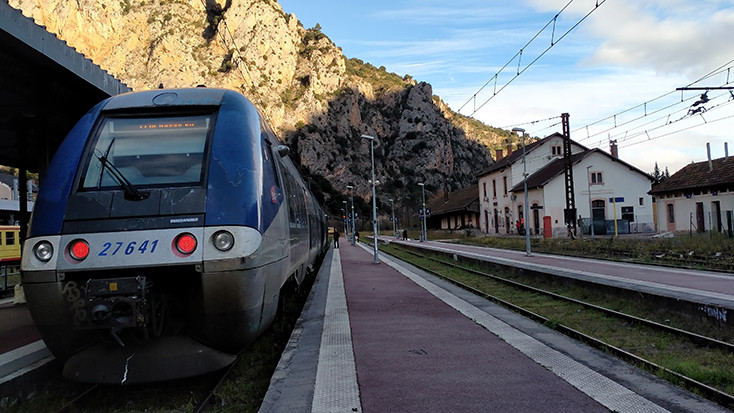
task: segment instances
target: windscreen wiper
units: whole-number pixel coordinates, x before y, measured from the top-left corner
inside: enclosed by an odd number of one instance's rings
[[[108,155],[116,139],[112,139],[106,150],[104,155],[101,156],[94,152],[95,157],[101,162],[103,169],[107,169],[111,176],[117,181],[124,192],[126,199],[135,201],[147,199],[150,194],[146,192],[141,192],[125,177],[123,173],[108,160]],[[101,182],[101,175],[100,177],[100,184]]]

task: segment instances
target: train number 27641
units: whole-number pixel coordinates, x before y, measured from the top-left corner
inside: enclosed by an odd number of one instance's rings
[[[130,255],[137,253],[141,254],[148,253],[154,253],[158,244],[158,240],[145,240],[139,244],[135,241],[130,241],[126,246],[124,242],[117,242],[113,243],[109,242],[104,243],[103,248],[97,256],[113,256],[119,253],[121,254]]]

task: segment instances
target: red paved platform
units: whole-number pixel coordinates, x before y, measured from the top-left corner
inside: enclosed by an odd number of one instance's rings
[[[367,412],[406,411],[550,411],[578,412],[609,411],[591,398],[529,358],[484,328],[461,314],[386,264],[373,264],[373,256],[362,248],[340,248],[358,380],[363,410]]]
[[[40,333],[36,329],[32,320],[29,312],[25,304],[14,304],[10,301],[6,301],[0,304],[0,354],[6,353],[41,339]]]

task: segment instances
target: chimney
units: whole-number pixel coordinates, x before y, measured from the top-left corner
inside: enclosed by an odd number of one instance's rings
[[[618,159],[619,159],[618,151],[617,142],[616,140],[610,140],[610,153],[613,158]]]
[[[501,149],[496,149],[496,152],[495,161],[498,161],[502,159],[503,157],[503,150]]]
[[[709,168],[709,172],[712,172],[713,170],[713,166],[711,156],[710,143],[707,143],[706,145],[707,149],[708,163]]]
[[[511,155],[513,151],[512,148],[512,144],[508,142],[507,147],[507,156],[509,156]]]
[[[728,142],[724,142],[725,156],[725,161],[724,159],[725,163],[728,159]]]

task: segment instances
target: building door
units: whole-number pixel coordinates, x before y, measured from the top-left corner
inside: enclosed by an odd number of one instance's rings
[[[592,225],[594,225],[594,233],[597,235],[602,235],[606,234],[606,213],[605,200],[592,200]]]
[[[703,203],[701,202],[697,202],[696,205],[696,227],[698,232],[703,232],[706,230],[705,227],[705,221]]]
[[[495,233],[499,233],[499,225],[498,212],[496,208],[494,210],[494,225]]]
[[[720,201],[713,201],[711,205],[712,221],[711,225],[713,230],[714,227],[718,232],[722,233],[722,223],[721,216]]]
[[[673,203],[669,203],[665,205],[667,209],[666,213],[667,229],[670,232],[675,232],[676,230],[675,213],[675,207]]]
[[[539,209],[537,209],[538,204],[534,202],[533,207],[534,207],[532,211],[533,219],[533,225],[534,231],[535,232],[531,233],[536,235],[540,233],[540,222]]]
[[[508,234],[511,232],[512,225],[511,218],[511,213],[509,208],[505,207],[504,211],[505,217],[505,229]]]

